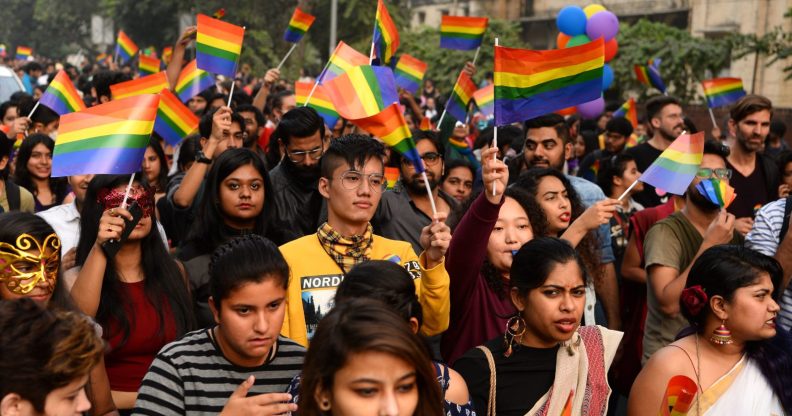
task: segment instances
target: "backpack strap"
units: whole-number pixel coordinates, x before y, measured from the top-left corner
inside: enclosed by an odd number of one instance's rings
[[[5,180],[6,195],[9,207],[9,211],[17,211],[20,209],[21,201],[21,194],[19,186],[9,180]]]
[[[789,228],[790,218],[791,213],[792,215],[792,196],[788,196],[785,202],[785,206],[782,224],[778,240],[779,246],[785,237]]]
[[[476,347],[484,353],[487,360],[490,372],[490,386],[489,391],[487,412],[487,416],[496,416],[496,369],[494,359],[490,350],[485,346],[481,345]]]

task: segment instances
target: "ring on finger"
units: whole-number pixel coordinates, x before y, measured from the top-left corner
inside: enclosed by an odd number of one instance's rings
[[[116,210],[115,208],[111,208],[109,211],[109,215],[112,216],[116,216]]]

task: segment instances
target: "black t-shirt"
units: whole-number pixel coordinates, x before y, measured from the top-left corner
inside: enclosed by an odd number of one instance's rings
[[[543,349],[526,347],[514,344],[512,355],[508,358],[504,357],[505,346],[502,335],[485,343],[492,353],[496,368],[496,408],[498,416],[524,416],[553,385],[558,347]],[[487,415],[487,410],[490,385],[490,371],[486,357],[481,350],[474,348],[467,352],[454,363],[454,369],[460,373],[467,384],[471,399],[478,415]]]
[[[737,196],[733,202],[727,209],[728,213],[734,214],[736,218],[749,217],[753,218],[756,210],[763,205],[770,201],[770,195],[769,184],[767,183],[763,165],[758,156],[755,160],[755,164],[753,172],[748,176],[744,176],[734,168],[732,164],[727,161],[727,167],[732,170],[732,176],[729,183],[734,188]]]
[[[623,152],[635,158],[636,164],[639,171],[643,173],[660,155],[662,151],[651,146],[647,141],[636,146],[627,149]],[[659,205],[664,201],[657,194],[654,186],[644,183],[644,190],[633,195],[634,199],[646,208]]]

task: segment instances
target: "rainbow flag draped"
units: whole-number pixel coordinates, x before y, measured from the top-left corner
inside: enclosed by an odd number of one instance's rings
[[[116,45],[116,55],[121,58],[119,63],[123,64],[130,60],[137,53],[139,49],[137,45],[129,38],[123,30],[120,30],[118,34]]]
[[[394,68],[394,73],[396,84],[399,87],[413,94],[415,94],[418,90],[426,72],[428,64],[407,54],[402,54],[398,59]]]
[[[213,73],[230,77],[234,77],[237,63],[241,50],[245,29],[241,27],[202,14],[198,14],[197,19],[196,57],[198,68]]]
[[[150,75],[159,72],[161,69],[161,61],[157,58],[146,55],[140,54],[139,59],[138,70],[141,75]]]
[[[354,124],[372,134],[380,139],[388,146],[397,151],[404,157],[411,161],[417,173],[424,172],[424,167],[423,162],[416,148],[405,119],[398,104],[394,103],[387,106],[381,112],[365,118],[349,120]]]
[[[395,167],[390,167],[386,166],[384,169],[384,173],[387,184],[387,189],[392,190],[395,186],[398,181],[400,176],[400,172],[399,168]]]
[[[692,135],[688,133],[683,134],[676,138],[646,170],[641,176],[639,180],[672,194],[683,195],[687,188],[694,178],[703,157],[704,131]]]
[[[113,101],[80,111],[63,115],[60,119],[59,134],[53,151],[52,177],[89,174],[131,174],[139,170],[153,129],[160,99],[158,95],[147,94]]]
[[[378,0],[373,37],[375,56],[380,59],[381,64],[385,65],[389,64],[399,45],[399,34],[397,29],[387,10],[383,0]]]
[[[167,65],[171,62],[173,51],[173,47],[169,46],[167,46],[163,48],[162,55],[162,61],[165,66]]]
[[[51,109],[61,116],[73,112],[81,111],[87,108],[68,75],[64,70],[60,70],[44,92],[39,100],[40,104],[44,105]]]
[[[440,48],[463,50],[472,50],[478,48],[481,44],[488,25],[488,18],[484,17],[468,17],[443,15],[440,28]]]
[[[729,105],[746,95],[741,78],[716,78],[702,81],[705,96],[709,107],[712,108]]]
[[[478,90],[473,93],[473,98],[479,110],[484,116],[489,117],[494,114],[494,86],[495,85],[491,84]]]
[[[572,106],[594,100],[601,96],[604,59],[604,41],[600,38],[583,45],[557,50],[527,50],[495,46],[494,88],[495,104],[495,124],[498,126],[526,120]]]
[[[642,65],[638,64],[634,65],[634,71],[639,82],[644,85],[653,87],[664,93],[666,92],[666,88],[659,71],[660,59],[649,60],[648,65]]]
[[[387,67],[375,67],[367,65],[363,65],[352,68],[344,74],[325,83],[326,91],[338,113],[343,117],[350,120],[374,116],[381,112],[393,103],[398,103],[398,96],[392,70]]]
[[[620,108],[613,112],[613,117],[621,117],[627,119],[632,124],[633,128],[636,128],[638,124],[637,108],[636,103],[634,98],[631,98],[623,104]]]
[[[466,123],[468,107],[471,99],[476,90],[476,86],[470,77],[466,72],[462,71],[459,75],[449,98],[446,104],[446,111],[450,114],[457,120]]]
[[[197,60],[192,60],[181,71],[175,87],[175,92],[184,103],[213,85],[215,81],[213,76],[209,73],[197,68]]]
[[[185,137],[190,134],[198,128],[199,118],[192,113],[180,100],[177,96],[167,89],[163,89],[160,93],[160,100],[157,113],[157,117],[154,126],[154,131],[162,137],[169,145],[174,146],[180,142]]]
[[[112,97],[115,100],[143,94],[158,94],[162,89],[169,88],[167,77],[164,71],[155,74],[116,84],[110,86]]]
[[[32,49],[31,47],[21,46],[17,46],[16,51],[16,55],[15,59],[20,60],[27,60],[32,54]]]
[[[295,9],[295,10],[286,30],[283,37],[285,41],[293,43],[299,42],[311,26],[315,19],[315,16],[309,14],[301,11],[299,7]]]
[[[340,41],[330,58],[326,69],[319,77],[319,83],[323,84],[344,73],[356,66],[369,64],[369,58],[359,52],[342,41]]]
[[[310,102],[308,98],[314,85],[313,83],[299,82],[295,83],[295,97],[297,106],[306,106],[310,107],[317,111],[324,121],[324,124],[331,129],[334,128],[339,118],[339,114],[336,110],[326,91],[325,86],[317,85],[313,93],[310,97]]]

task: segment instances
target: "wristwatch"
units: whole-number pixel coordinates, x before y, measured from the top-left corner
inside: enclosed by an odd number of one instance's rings
[[[211,164],[212,160],[205,155],[202,150],[198,150],[196,154],[195,161],[197,163]]]

